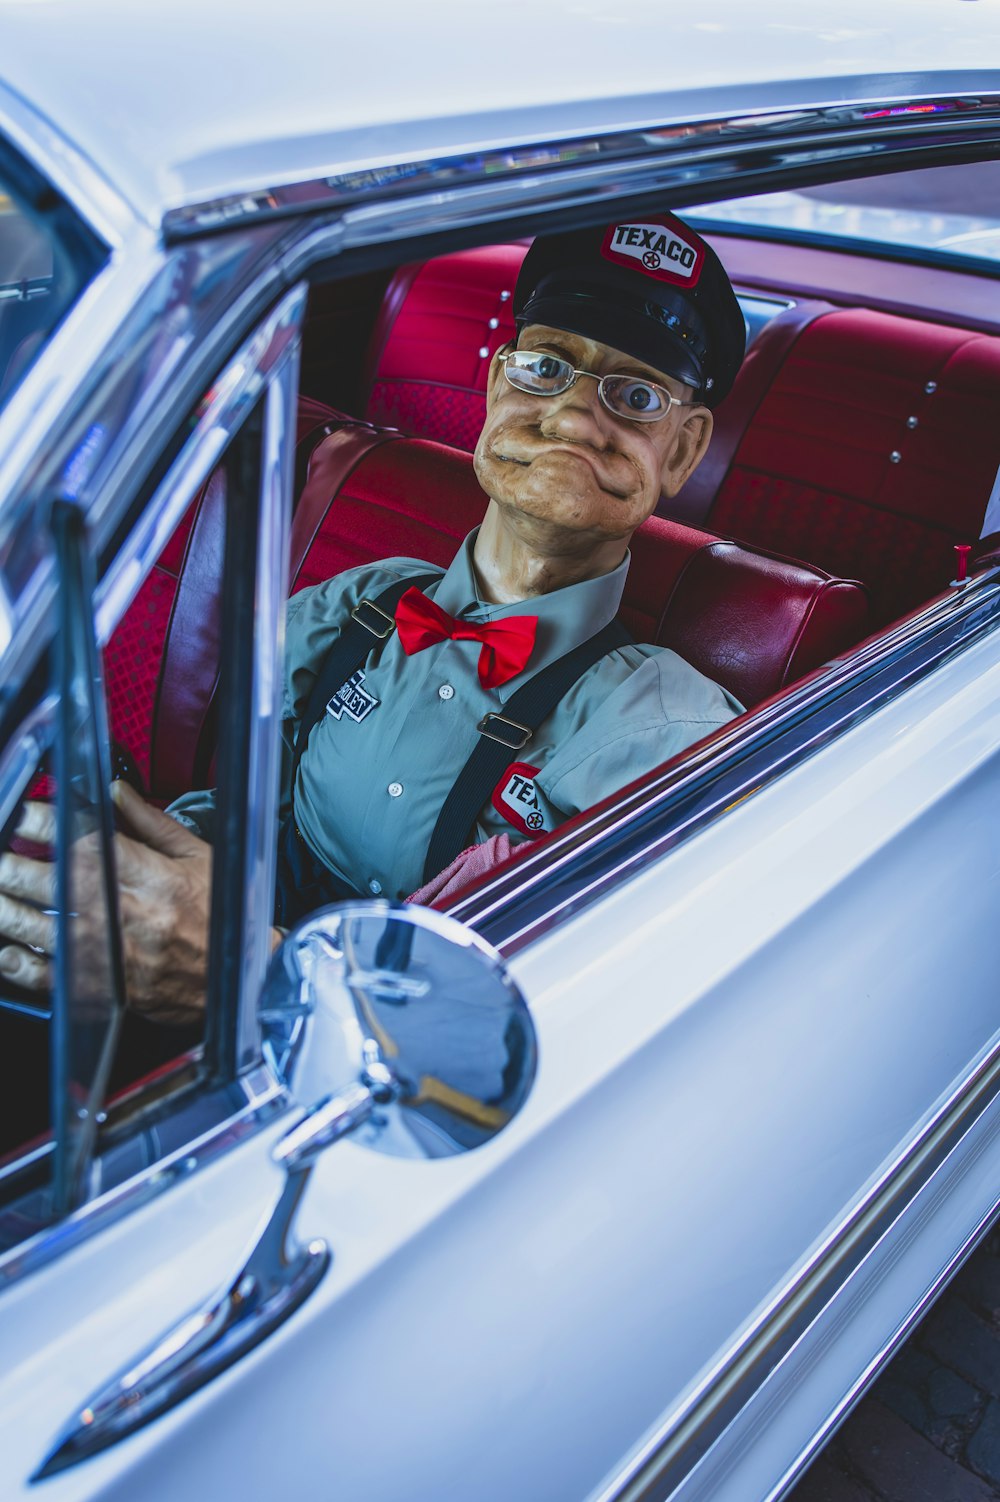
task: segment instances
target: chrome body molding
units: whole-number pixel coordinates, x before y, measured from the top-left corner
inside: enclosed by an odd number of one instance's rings
[[[762,1315],[751,1331],[722,1358],[683,1410],[666,1420],[661,1431],[649,1439],[618,1476],[594,1495],[590,1502],[659,1502],[667,1497],[688,1498],[716,1496],[713,1482],[695,1471],[733,1422],[749,1413],[752,1401],[872,1254],[892,1243],[893,1232],[937,1176],[939,1194],[948,1175],[949,1159],[957,1159],[956,1176],[966,1170],[962,1148],[970,1142],[975,1157],[986,1148],[981,1126],[985,1121],[989,1139],[1000,1133],[1000,1043],[969,1074],[808,1264]],[[859,1378],[794,1467],[769,1496],[777,1497],[817,1452],[991,1224],[1000,1201],[1000,1190],[994,1190],[993,1198],[965,1240]],[[920,1229],[911,1225],[905,1228],[906,1237]]]
[[[17,1211],[16,1244],[0,1252],[0,1290],[26,1277],[91,1236],[111,1226],[186,1177],[224,1155],[292,1107],[288,1093],[266,1066],[259,1065],[232,1083],[180,1103],[170,1115],[152,1119],[96,1160],[98,1183],[96,1196],[57,1224],[43,1227],[24,1240],[24,1210]],[[0,1212],[0,1244],[8,1240],[4,1224],[8,1211]],[[32,1157],[32,1165],[48,1153],[46,1148]],[[112,1172],[119,1176],[108,1182]]]
[[[469,924],[506,955],[512,955],[555,926],[580,913],[639,868],[664,855],[744,799],[753,796],[979,638],[1000,626],[1000,572],[995,571],[936,601],[924,611],[833,664],[756,713],[733,723],[677,765],[642,779],[595,810],[577,816],[566,829],[447,909],[453,916]]]
[[[551,192],[553,176],[563,194],[586,191],[587,198],[676,189],[696,202],[699,184],[741,183],[747,178],[794,169],[835,165],[839,171],[857,161],[872,166],[904,153],[1000,141],[1000,92],[979,94],[893,95],[847,104],[837,100],[818,106],[751,111],[730,117],[660,120],[626,131],[524,143],[505,150],[486,149],[434,159],[414,159],[371,168],[360,167],[307,181],[292,181],[166,211],[161,229],[167,242],[268,218],[394,201],[393,217],[400,220],[416,195],[434,194],[438,228],[445,199],[484,187],[495,209],[506,199],[518,210]]]

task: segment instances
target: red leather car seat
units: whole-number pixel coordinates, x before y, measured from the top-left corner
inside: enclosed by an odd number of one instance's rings
[[[219,592],[221,581],[225,489],[222,469],[217,469],[203,486],[104,648],[104,674],[111,739],[129,750],[151,795],[164,801],[191,786],[193,750],[204,730],[204,718],[214,690],[217,673]],[[303,481],[308,454],[331,422],[341,422],[342,414],[304,398],[298,405],[297,438]]]
[[[998,462],[994,415],[1000,388],[1000,339],[891,314],[797,298],[757,339],[731,393],[717,415],[716,434],[702,467],[676,499],[662,504],[661,513],[763,547],[809,560],[834,575],[859,576],[871,590],[873,625],[885,624],[941,590],[954,575],[954,544],[977,540]],[[485,412],[486,377],[492,352],[514,334],[509,301],[525,246],[512,243],[462,252],[401,270],[391,282],[369,357],[372,380],[368,417],[462,448],[473,449]],[[725,258],[724,236],[716,245]]]
[[[527,245],[516,243],[479,248],[400,268],[390,282],[370,345],[368,360],[370,393],[365,414],[369,420],[471,451],[475,447],[485,414],[486,381],[493,352],[513,337],[512,293]]]
[[[888,622],[947,586],[955,571],[954,544],[977,541],[998,463],[995,414],[1000,393],[1000,338],[863,309],[841,309],[817,317],[794,342],[752,417],[706,518],[713,530],[809,559],[834,573],[857,573],[871,589],[874,626]]]
[[[663,518],[652,517],[635,534],[621,618],[637,639],[672,648],[733,692],[748,708],[851,645],[868,629],[868,605],[865,587],[802,563],[740,545]],[[450,562],[460,541],[482,517],[487,502],[475,479],[470,454],[432,441],[371,433],[352,448],[342,447],[332,459],[321,444],[313,456],[306,488],[295,514],[292,535],[292,592],[331,577],[342,569],[387,556],[412,556],[443,566]]]
[[[620,616],[637,638],[672,648],[730,689],[748,708],[858,640],[868,627],[865,588],[804,564],[730,542],[670,520],[653,517],[634,535],[633,560]],[[308,403],[301,447],[308,457],[306,482],[294,514],[291,543],[291,587],[294,591],[361,563],[389,556],[414,556],[445,567],[468,530],[481,519],[486,504],[467,452],[340,417]],[[141,641],[145,655],[136,673],[150,687],[126,728],[120,709],[112,727],[130,731],[126,744],[151,772],[150,792],[164,800],[205,778],[214,738],[212,712],[218,669],[222,475],[215,474],[186,520],[187,546],[176,536],[148,588],[157,609],[150,611],[142,593],[108,646],[109,698],[117,706],[129,699],[128,673],[113,676],[130,641]]]

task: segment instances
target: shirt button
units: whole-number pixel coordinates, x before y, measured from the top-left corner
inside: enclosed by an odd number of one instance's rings
[[[379,895],[382,890],[382,885],[377,879],[373,878],[368,881],[368,890],[374,895]]]
[[[443,700],[449,700],[453,697],[455,692],[454,687],[450,684],[446,683],[439,686],[438,691],[439,697]]]
[[[387,791],[390,797],[397,798],[403,794],[403,786],[401,783],[394,781],[388,785]]]

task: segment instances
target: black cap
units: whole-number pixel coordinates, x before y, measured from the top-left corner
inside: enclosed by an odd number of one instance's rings
[[[608,226],[537,238],[525,256],[514,293],[513,314],[518,327],[535,322],[605,343],[691,386],[706,405],[714,408],[731,389],[745,352],[746,323],[727,274],[714,250],[677,217],[669,214],[623,218]]]

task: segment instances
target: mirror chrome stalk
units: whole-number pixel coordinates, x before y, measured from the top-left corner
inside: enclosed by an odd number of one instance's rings
[[[68,1424],[31,1481],[51,1476],[101,1451],[172,1408],[258,1345],[298,1309],[323,1278],[333,1255],[322,1238],[299,1245],[293,1234],[295,1216],[319,1154],[351,1133],[380,1152],[411,1157],[447,1157],[487,1143],[514,1118],[530,1091],[536,1068],[536,1035],[526,1006],[495,951],[464,926],[431,910],[383,903],[341,904],[308,918],[280,947],[271,963],[259,1014],[270,1034],[272,1055],[297,1098],[320,1097],[274,1146],[271,1158],[286,1173],[282,1189],[233,1281],[169,1330],[146,1352],[89,1399]]]

